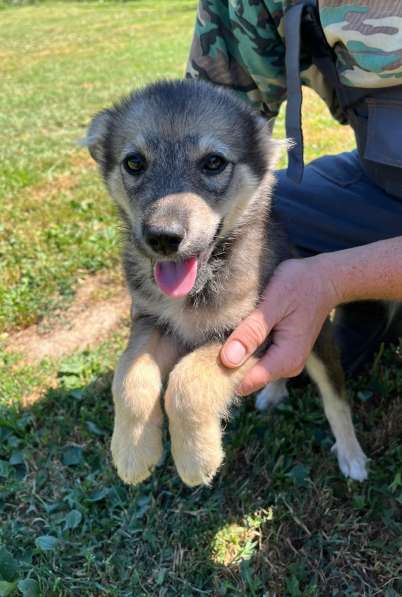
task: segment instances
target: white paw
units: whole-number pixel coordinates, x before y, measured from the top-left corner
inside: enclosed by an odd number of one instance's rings
[[[346,450],[343,446],[342,450],[338,447],[336,442],[331,449],[331,452],[335,453],[337,457],[340,469],[344,476],[353,480],[360,481],[366,480],[368,476],[367,465],[368,460],[359,445],[355,446],[353,450]]]
[[[111,445],[111,449],[113,460],[120,478],[127,484],[137,484],[149,477],[155,467],[161,459],[163,454],[161,429],[155,425],[150,425],[140,430],[135,426],[121,425],[116,427],[113,433]]]
[[[271,383],[266,386],[259,392],[257,396],[255,405],[257,410],[262,411],[273,408],[282,402],[286,400],[289,396],[286,385],[287,384],[287,380],[282,379]]]

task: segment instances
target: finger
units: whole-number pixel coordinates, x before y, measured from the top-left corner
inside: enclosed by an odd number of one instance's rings
[[[266,316],[261,309],[257,309],[243,320],[226,341],[221,351],[220,356],[223,365],[230,368],[234,368],[243,364],[256,350],[265,340],[273,327]]]
[[[236,390],[236,395],[245,396],[257,391],[267,384],[279,379],[295,377],[300,374],[303,370],[305,362],[301,351],[291,347],[277,345],[273,344],[264,356],[246,375]]]
[[[235,393],[238,396],[247,396],[261,389],[271,381],[270,375],[268,371],[265,367],[261,360],[248,372],[238,387],[236,388]]]

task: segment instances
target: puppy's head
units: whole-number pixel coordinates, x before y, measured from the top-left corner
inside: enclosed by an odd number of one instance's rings
[[[262,193],[267,194],[272,181],[270,174],[277,150],[270,137],[267,122],[251,110],[230,92],[201,81],[184,80],[176,82],[160,82],[133,94],[115,106],[96,115],[89,128],[86,142],[92,156],[98,163],[109,192],[117,203],[131,232],[131,236],[137,248],[152,264],[155,283],[163,293],[174,298],[182,297],[196,290],[216,242],[246,223]]]

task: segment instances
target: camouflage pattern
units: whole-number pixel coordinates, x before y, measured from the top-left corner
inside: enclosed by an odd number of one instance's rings
[[[337,69],[342,83],[347,86],[367,88],[377,88],[393,86],[402,84],[402,2],[395,0],[351,0],[347,3],[343,0],[320,0],[319,6],[321,23],[327,40],[330,46],[334,48],[337,59]]]
[[[254,106],[262,111],[268,116],[276,115],[282,102],[286,97],[286,80],[284,64],[285,50],[282,38],[279,33],[283,18],[283,3],[269,0],[265,3],[261,0],[243,1],[201,0],[199,4],[195,32],[186,74],[192,77],[199,77],[234,89]]]
[[[232,88],[268,117],[276,116],[286,95],[284,16],[286,9],[295,0],[200,0],[193,41],[187,68],[187,76],[206,79]],[[364,2],[360,0],[319,0],[320,16],[326,38],[336,54],[338,72],[342,83],[352,87],[367,87],[374,88],[402,84],[402,2],[390,0],[385,1],[373,0]],[[307,53],[301,47],[301,76],[303,84],[315,89],[328,105],[332,113],[337,117],[338,105],[332,88],[327,84]]]

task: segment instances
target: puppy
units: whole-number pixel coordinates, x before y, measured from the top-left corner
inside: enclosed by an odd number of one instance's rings
[[[236,388],[243,376],[257,361],[256,354],[237,370],[226,369],[220,364],[219,353],[225,340],[242,319],[255,308],[273,272],[280,262],[290,256],[290,251],[280,227],[270,214],[271,193],[275,181],[273,173],[279,143],[272,140],[267,122],[228,91],[205,82],[185,80],[176,82],[160,82],[134,93],[113,107],[97,114],[90,125],[86,141],[91,155],[97,162],[107,188],[119,208],[126,232],[123,261],[126,279],[133,301],[135,315],[127,348],[117,366],[113,383],[115,418],[111,449],[118,474],[125,482],[135,484],[147,478],[162,456],[162,424],[161,395],[165,386],[165,410],[168,417],[173,458],[181,479],[189,486],[210,483],[223,461],[221,422],[228,414]],[[318,386],[327,416],[336,440],[335,447],[340,467],[345,476],[358,480],[366,479],[366,458],[356,438],[345,394],[343,374],[327,322],[307,363],[307,370]],[[260,406],[277,401],[286,390],[282,381],[261,392],[258,402]]]

